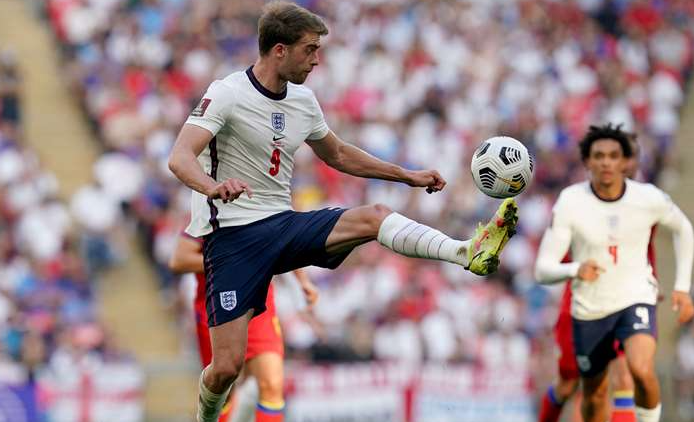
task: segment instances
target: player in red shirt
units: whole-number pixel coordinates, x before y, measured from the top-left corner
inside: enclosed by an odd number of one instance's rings
[[[578,389],[580,376],[576,361],[573,343],[573,335],[571,315],[571,284],[567,282],[560,303],[559,313],[555,327],[555,339],[560,351],[558,362],[559,381],[549,387],[548,391],[543,396],[539,416],[539,422],[558,422],[563,406]],[[619,344],[615,343],[618,357],[610,363],[609,375],[613,393],[613,406],[610,422],[636,422],[636,417],[634,411],[634,383],[627,366],[626,360]],[[635,134],[631,134],[631,143],[633,154],[629,159],[625,173],[628,178],[635,178],[638,173],[638,164],[639,148]],[[655,274],[655,258],[653,244],[655,228],[653,226],[648,251],[648,259]],[[569,262],[571,257],[567,254],[563,261]],[[580,418],[580,412],[576,412],[576,417]]]
[[[245,368],[247,375],[252,376],[257,380],[259,395],[255,411],[255,422],[282,422],[284,406],[283,387],[283,364],[284,348],[281,331],[275,308],[273,283],[269,287],[266,302],[267,311],[250,320],[248,328],[248,340],[245,361]],[[206,311],[206,284],[204,270],[202,248],[202,239],[193,238],[184,233],[180,236],[169,264],[170,269],[177,273],[196,273],[197,287],[194,305],[198,343],[202,366],[205,367],[212,362],[212,351]],[[318,291],[303,270],[294,270],[294,275],[298,279],[309,306],[313,305],[318,297]],[[230,398],[219,419],[220,422],[228,421],[235,410]]]

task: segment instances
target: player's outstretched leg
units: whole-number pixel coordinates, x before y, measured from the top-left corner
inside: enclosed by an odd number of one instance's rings
[[[518,208],[515,202],[512,198],[507,198],[502,203],[496,213],[489,222],[485,226],[479,225],[467,251],[469,265],[465,268],[478,275],[484,275],[492,273],[497,270],[499,263],[499,256],[509,239],[515,234],[515,230],[518,219]]]
[[[454,239],[438,230],[412,220],[380,204],[360,207],[345,211],[340,217],[326,241],[326,250],[331,254],[346,252],[359,245],[375,239],[384,246],[404,256],[441,260],[458,264],[479,275],[485,275],[497,270],[500,253],[510,237],[514,234],[517,220],[517,208],[512,198],[504,201],[495,215],[485,227],[471,240],[460,240]]]

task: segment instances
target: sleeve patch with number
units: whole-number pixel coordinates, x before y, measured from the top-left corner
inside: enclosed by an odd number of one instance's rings
[[[205,113],[206,110],[210,104],[212,100],[208,98],[203,98],[193,111],[191,112],[191,116],[196,117],[202,117]]]

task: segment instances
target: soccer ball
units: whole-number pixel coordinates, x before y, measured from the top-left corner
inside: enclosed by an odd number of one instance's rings
[[[502,198],[513,197],[524,191],[532,180],[534,163],[526,147],[516,139],[505,136],[497,136],[486,140],[475,150],[471,163],[471,169],[473,178],[478,188],[487,195],[496,198]]]

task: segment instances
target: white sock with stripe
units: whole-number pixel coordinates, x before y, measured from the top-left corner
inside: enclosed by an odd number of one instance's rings
[[[400,214],[393,212],[384,219],[379,229],[377,240],[384,246],[405,256],[440,260],[454,263],[464,266],[468,266],[467,250],[470,240],[462,241],[453,239],[438,230],[416,222]]]
[[[218,418],[230,392],[231,386],[224,392],[217,394],[210,391],[205,385],[203,380],[206,367],[201,374],[199,382],[199,394],[197,418],[197,422],[217,422]]]
[[[654,408],[650,409],[644,408],[637,406],[635,407],[635,411],[637,422],[660,422],[661,411],[662,407],[660,403]]]

